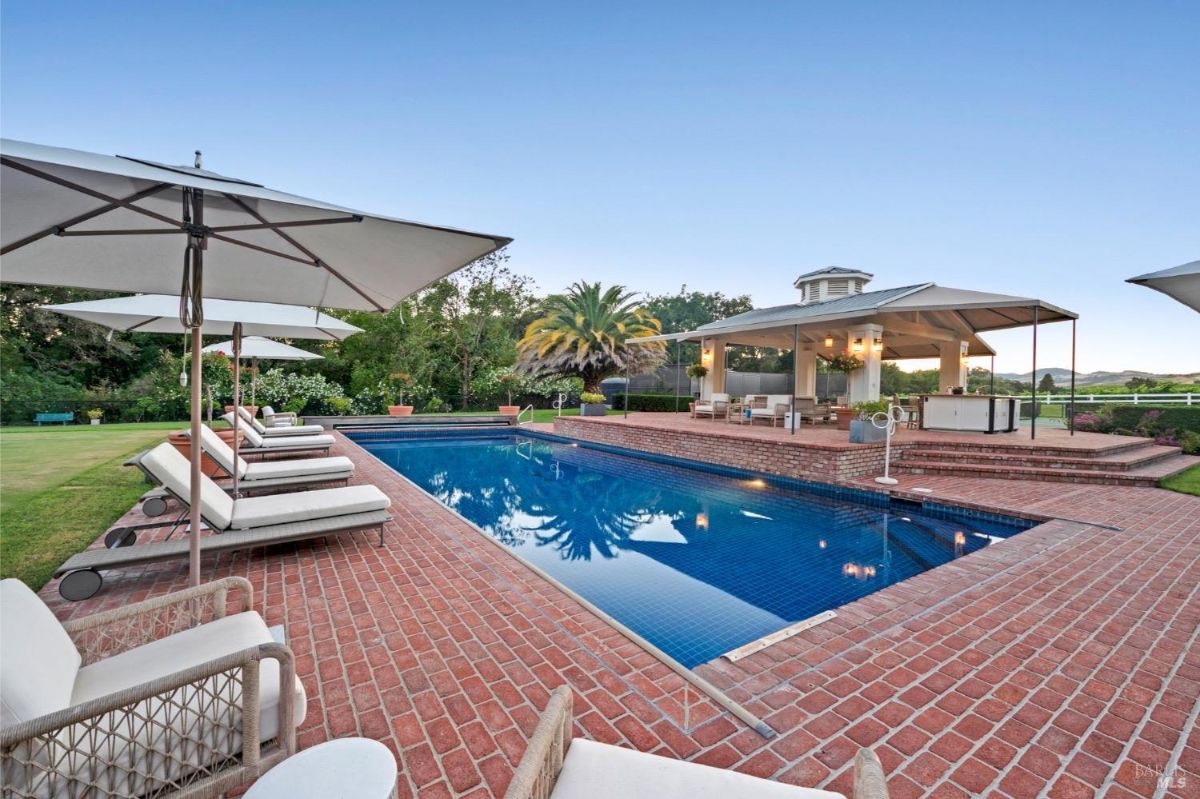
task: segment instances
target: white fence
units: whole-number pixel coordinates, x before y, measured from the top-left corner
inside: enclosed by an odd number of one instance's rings
[[[1136,404],[1161,404],[1200,405],[1200,394],[1181,393],[1141,394],[1136,393],[1126,394],[1085,394],[1077,392],[1075,396],[1075,403]],[[1069,395],[1056,394],[1054,395],[1037,395],[1038,404],[1070,404],[1071,400]]]

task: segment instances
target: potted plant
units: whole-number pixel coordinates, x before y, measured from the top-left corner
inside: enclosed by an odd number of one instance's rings
[[[395,397],[395,403],[387,406],[389,416],[411,416],[415,406],[403,404],[404,391],[411,383],[410,377],[406,373],[398,372],[390,375]]]
[[[887,411],[890,405],[889,400],[880,400],[855,403],[852,407],[853,412],[849,427],[849,439],[851,443],[871,443],[884,441],[886,437],[886,429],[875,425],[872,421],[872,417],[878,413]]]
[[[520,383],[521,379],[519,375],[512,371],[506,371],[499,376],[497,380],[502,389],[506,392],[507,400],[507,405],[499,405],[499,413],[503,415],[518,415],[520,411],[520,407],[513,404],[513,391]]]
[[[828,359],[827,364],[829,369],[847,374],[864,366],[863,360],[849,353],[840,353]],[[836,416],[836,423],[839,430],[849,430],[854,417],[850,408],[842,407],[835,407],[831,410]]]
[[[101,424],[101,422],[104,412],[102,409],[94,408],[87,411],[86,413],[90,420],[90,424],[94,426]]]
[[[604,394],[585,392],[580,395],[581,404],[580,416],[604,416],[607,412]]]
[[[701,380],[701,389],[700,394],[703,395],[703,381],[709,372],[709,368],[700,363],[696,363],[689,366],[686,372],[689,377]]]

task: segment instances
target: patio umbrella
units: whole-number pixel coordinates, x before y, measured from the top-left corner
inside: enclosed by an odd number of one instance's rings
[[[1127,279],[1127,282],[1147,287],[1161,292],[1200,313],[1200,259],[1174,267]]]
[[[367,310],[386,310],[413,292],[506,245],[510,239],[378,216],[269,189],[260,184],[203,170],[198,151],[193,166],[179,166],[123,156],[112,156],[0,139],[0,255],[4,255],[3,278],[7,282],[134,292],[177,293],[180,324],[189,330],[194,355],[200,353],[205,297]],[[199,584],[200,359],[192,358],[192,532],[189,564],[191,584]]]
[[[246,355],[242,348],[242,341],[254,341],[257,349],[264,352],[267,348],[257,342],[264,341],[273,348],[280,348],[312,358],[322,357],[261,337],[265,335],[318,340],[342,340],[363,330],[356,326],[308,308],[278,304],[205,299],[202,304],[206,328],[214,333],[232,332],[233,340],[203,349],[212,352],[216,346],[225,346],[234,356],[234,407],[240,406],[240,359]],[[139,295],[109,299],[41,306],[42,309],[98,324],[122,332],[185,334],[189,333],[176,314],[181,298],[167,295]],[[236,461],[239,445],[240,416],[235,410],[233,446]],[[193,349],[193,391],[197,389],[195,364],[198,360]],[[233,492],[237,496],[239,479],[235,469],[233,476]],[[243,332],[257,334],[243,339]],[[194,392],[192,402],[198,402]]]
[[[240,342],[240,359],[250,359],[252,368],[251,397],[251,405],[256,406],[256,376],[258,360],[287,360],[302,361],[324,359],[320,355],[260,336],[244,336]],[[206,346],[204,352],[209,353],[232,354],[237,343],[235,339]]]

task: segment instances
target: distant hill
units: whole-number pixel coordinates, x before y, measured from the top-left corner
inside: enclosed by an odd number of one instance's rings
[[[1200,373],[1182,374],[1159,374],[1133,370],[1127,370],[1119,372],[1100,371],[1076,374],[1076,387],[1111,385],[1121,385],[1134,378],[1147,378],[1160,382],[1189,383],[1200,383]],[[1038,370],[1038,380],[1046,373],[1051,374],[1056,384],[1062,386],[1069,384],[1071,373],[1069,369],[1055,367]],[[1032,373],[996,373],[997,377],[1027,383],[1031,382]]]

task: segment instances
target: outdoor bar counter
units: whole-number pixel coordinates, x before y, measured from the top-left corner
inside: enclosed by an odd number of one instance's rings
[[[922,394],[923,410],[921,417],[921,429],[982,432],[986,433],[1009,432],[1016,430],[1019,422],[1019,398],[1005,396],[964,394]]]

